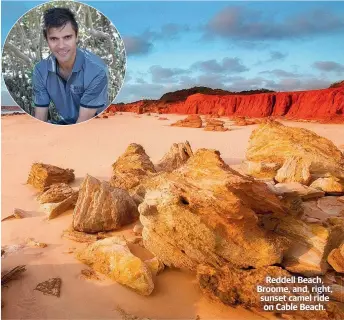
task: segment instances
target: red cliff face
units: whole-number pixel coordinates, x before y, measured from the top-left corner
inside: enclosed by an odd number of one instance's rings
[[[314,120],[318,121],[344,123],[344,86],[340,88],[317,90],[293,92],[265,93],[250,95],[224,95],[226,96],[196,94],[189,96],[184,102],[164,103],[158,100],[154,101],[140,101],[121,106],[117,105],[112,106],[118,110],[133,112],[154,112],[165,113],[188,114],[217,114],[227,116],[240,116],[256,118],[268,117],[269,116],[294,120]]]

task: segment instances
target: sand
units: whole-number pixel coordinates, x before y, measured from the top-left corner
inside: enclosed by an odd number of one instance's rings
[[[111,165],[125,150],[128,145],[133,142],[141,144],[155,164],[168,151],[172,143],[188,140],[194,151],[199,148],[208,148],[220,150],[223,160],[236,168],[244,158],[250,134],[256,125],[244,127],[234,127],[232,131],[224,132],[206,132],[201,129],[170,127],[169,124],[185,117],[180,115],[163,115],[170,120],[162,121],[154,115],[124,113],[107,119],[94,119],[86,123],[70,126],[56,126],[42,123],[27,115],[2,116],[2,218],[10,215],[15,207],[29,211],[26,218],[2,222],[2,245],[22,245],[28,237],[49,244],[46,248],[13,247],[14,252],[6,255],[2,260],[2,271],[25,263],[27,270],[19,279],[11,282],[8,287],[2,289],[2,297],[4,304],[2,311],[2,318],[24,319],[121,319],[120,313],[116,309],[117,305],[128,313],[141,317],[148,317],[152,319],[194,319],[198,316],[202,319],[270,319],[274,318],[270,313],[258,314],[242,308],[231,308],[209,300],[201,295],[193,274],[185,271],[168,269],[155,278],[155,290],[151,296],[143,297],[120,285],[104,278],[100,281],[81,279],[81,270],[87,267],[76,260],[72,254],[63,253],[73,247],[79,247],[83,245],[60,237],[63,231],[70,226],[72,219],[72,209],[52,221],[45,220],[45,214],[39,211],[39,205],[35,198],[37,191],[25,183],[32,162],[42,162],[75,170],[76,180],[71,186],[78,186],[87,173],[103,180],[109,180],[111,175]],[[284,122],[288,125],[307,128],[331,140],[338,146],[344,145],[344,125],[332,125],[304,122]],[[54,277],[60,277],[62,281],[60,298],[49,296],[33,290],[39,283]],[[133,252],[143,257],[149,257],[148,253],[133,244]],[[131,235],[132,225],[117,233]]]

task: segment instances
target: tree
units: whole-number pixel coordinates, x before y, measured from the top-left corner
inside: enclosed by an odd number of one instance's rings
[[[43,36],[42,29],[42,19],[44,11],[50,8],[57,7],[67,7],[74,13],[79,26],[79,47],[90,51],[102,58],[109,68],[109,95],[110,101],[114,100],[124,80],[126,60],[124,45],[123,41],[115,27],[105,16],[95,9],[80,3],[69,1],[54,1],[37,7],[31,10],[27,13],[14,25],[9,34],[4,45],[2,60],[2,70],[5,83],[12,97],[20,107],[30,114],[33,114],[32,95],[32,74],[35,64],[41,60],[48,57],[50,53],[49,48]],[[51,108],[50,118],[54,118],[55,109]]]

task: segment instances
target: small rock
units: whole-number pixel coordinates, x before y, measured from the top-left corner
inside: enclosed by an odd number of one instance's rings
[[[89,175],[87,175],[80,188],[78,200],[76,204],[73,216],[73,228],[78,231],[93,233],[115,230],[136,220],[139,215],[136,204],[127,191],[123,189],[113,187],[107,182],[99,180]]]
[[[35,241],[34,238],[28,238],[26,241],[27,246],[32,247],[38,247],[43,248],[47,247],[47,244],[45,243]]]
[[[30,184],[41,191],[45,191],[47,187],[57,183],[69,183],[75,180],[74,169],[63,169],[59,167],[47,164],[39,163],[34,163],[31,168],[27,182],[29,184]]]
[[[332,266],[335,271],[340,273],[344,273],[344,243],[340,245],[339,248],[333,249],[330,253],[327,259],[328,263]]]
[[[275,180],[281,183],[296,182],[300,183],[304,185],[308,185],[311,179],[310,170],[309,172],[310,167],[310,163],[305,161],[302,157],[293,156],[287,159],[284,163],[282,167],[278,170],[276,175]]]
[[[338,201],[338,197],[331,196],[327,196],[320,199],[318,199],[317,204],[318,208],[319,208],[323,211],[330,216],[339,216],[344,215],[344,203],[340,201]]]
[[[92,267],[94,270],[104,274],[108,277],[117,282],[130,288],[143,295],[150,295],[154,288],[154,285],[151,272],[145,263],[131,253],[123,237],[112,237],[97,241],[76,252],[76,257],[82,262]]]
[[[42,292],[46,295],[53,295],[57,297],[60,297],[60,290],[62,281],[61,278],[52,278],[48,280],[38,284],[36,288],[33,290],[37,290]]]
[[[157,275],[163,271],[165,267],[165,265],[155,257],[154,258],[147,260],[144,261],[147,266],[148,266],[152,273],[152,274],[156,276]]]
[[[335,177],[331,175],[328,177],[316,179],[313,183],[309,186],[313,188],[319,189],[327,193],[333,193],[340,194],[344,193],[344,185],[339,178]]]
[[[140,236],[142,235],[143,225],[141,223],[137,223],[137,225],[136,223],[133,229],[134,234],[136,235],[140,235]]]
[[[54,184],[50,186],[47,190],[37,197],[37,199],[41,204],[48,203],[54,203],[61,202],[67,198],[68,198],[75,192],[68,184],[64,183],[57,183],[59,184]]]
[[[323,191],[308,187],[296,182],[292,182],[288,183],[279,183],[274,186],[274,188],[276,191],[278,195],[295,194],[299,195],[303,200],[305,200],[315,198],[323,197],[325,194]]]
[[[48,220],[55,218],[66,211],[71,209],[75,207],[78,197],[79,192],[74,192],[71,196],[62,201],[58,203],[46,203],[41,206],[42,210],[46,213],[48,214]]]
[[[183,127],[200,128],[202,127],[202,120],[199,115],[189,115],[186,119],[180,120],[175,123],[171,124],[171,126]]]

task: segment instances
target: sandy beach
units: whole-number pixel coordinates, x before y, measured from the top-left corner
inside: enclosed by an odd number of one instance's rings
[[[209,300],[201,294],[194,275],[186,271],[167,269],[155,278],[155,288],[152,295],[144,297],[104,277],[101,281],[80,279],[80,272],[87,267],[75,259],[73,254],[64,253],[70,248],[84,245],[61,237],[63,231],[69,227],[72,221],[72,209],[51,221],[45,220],[45,214],[39,211],[39,204],[35,198],[38,193],[32,186],[25,184],[32,163],[41,162],[75,170],[76,179],[70,186],[78,187],[87,173],[101,180],[110,180],[112,173],[111,166],[125,150],[129,144],[134,142],[142,145],[154,164],[157,163],[170,148],[173,143],[189,141],[193,151],[202,148],[206,148],[219,150],[224,161],[235,168],[244,160],[250,134],[257,126],[234,127],[228,132],[206,132],[201,129],[173,127],[169,124],[186,117],[182,115],[161,115],[169,120],[158,120],[158,115],[123,113],[104,119],[93,119],[83,124],[68,126],[56,126],[42,123],[27,115],[2,116],[2,218],[12,214],[13,208],[19,208],[28,212],[28,217],[2,222],[2,245],[13,246],[13,253],[6,253],[2,260],[2,270],[8,270],[18,265],[26,265],[27,271],[18,279],[2,289],[2,298],[4,305],[1,317],[8,319],[121,319],[120,313],[116,309],[117,305],[131,315],[153,319],[200,319],[275,319],[271,313],[258,314],[240,307],[231,308]],[[282,122],[286,125],[310,129],[319,135],[331,140],[336,146],[344,146],[344,125],[307,122]],[[54,277],[60,277],[62,281],[61,298],[45,295],[41,292],[33,290],[37,284]],[[29,237],[49,245],[45,248],[33,248],[21,247]],[[151,256],[137,245],[131,245],[132,252],[141,257]],[[117,232],[130,237],[133,224]],[[228,118],[223,118],[227,127],[231,122]]]

